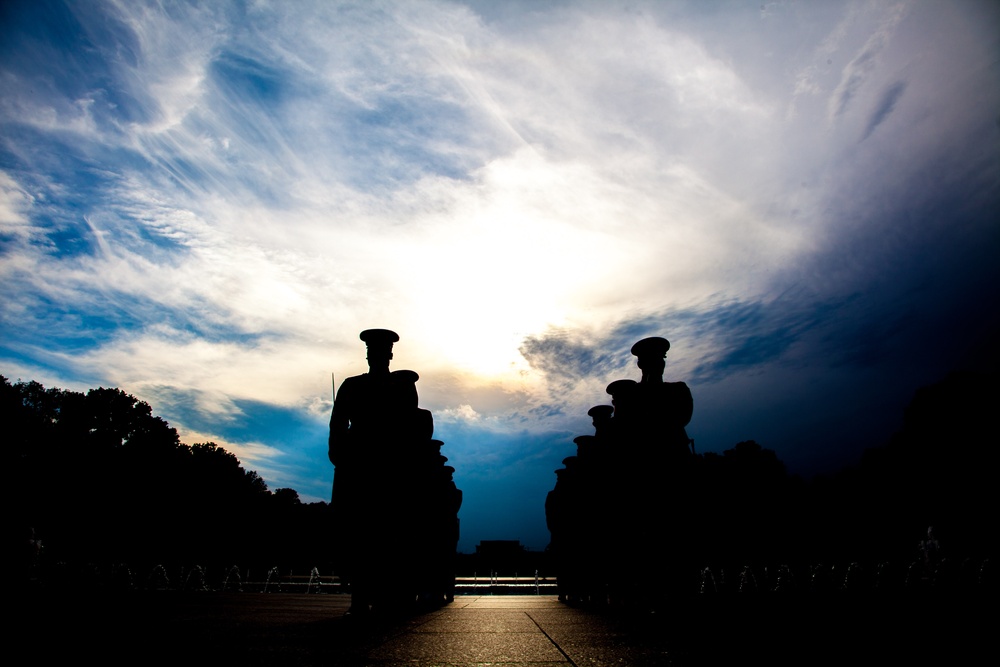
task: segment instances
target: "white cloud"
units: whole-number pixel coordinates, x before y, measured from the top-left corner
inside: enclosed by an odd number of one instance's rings
[[[244,468],[249,470],[265,468],[281,456],[282,452],[271,446],[258,442],[233,442],[220,435],[190,430],[177,429],[182,442],[192,444],[206,443],[213,442],[227,451],[235,455],[240,461]]]
[[[90,377],[100,377],[129,391],[139,391],[141,387],[163,385],[176,389],[197,391],[201,410],[223,420],[237,418],[241,415],[232,401],[236,399],[251,399],[275,405],[298,407],[319,397],[325,398],[330,395],[328,351],[318,344],[291,339],[263,339],[252,345],[233,341],[215,342],[164,326],[152,326],[138,332],[124,334],[106,344],[85,352],[66,356],[62,363]]]
[[[34,197],[20,186],[18,182],[7,173],[0,169],[0,233],[15,237],[22,243],[37,235],[36,231],[30,221],[30,210],[34,202]]]
[[[443,421],[456,420],[471,422],[479,421],[482,417],[468,404],[463,404],[455,408],[451,408],[440,411],[435,415],[436,419]]]

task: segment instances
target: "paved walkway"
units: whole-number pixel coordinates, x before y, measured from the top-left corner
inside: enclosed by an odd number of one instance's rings
[[[399,634],[387,639],[368,654],[369,664],[399,665],[404,664],[431,665],[534,665],[540,667],[562,665],[615,665],[670,664],[669,656],[647,646],[634,644],[603,617],[559,603],[555,598],[538,596],[499,596],[491,597],[458,598],[454,603],[434,612],[417,617]]]
[[[17,612],[6,622],[11,642],[10,655],[20,655],[19,663],[129,665],[143,664],[220,665],[295,665],[352,666],[531,665],[535,667],[621,665],[632,667],[747,664],[780,665],[834,665],[881,662],[893,664],[996,664],[995,614],[985,616],[955,601],[862,599],[856,598],[721,597],[701,596],[687,600],[682,611],[669,615],[597,613],[561,603],[553,596],[464,596],[439,609],[404,616],[357,618],[345,615],[350,597],[339,595],[152,592],[119,595],[32,596],[14,605]]]

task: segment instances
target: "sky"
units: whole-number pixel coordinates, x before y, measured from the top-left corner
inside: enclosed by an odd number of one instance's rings
[[[696,406],[688,430],[698,452],[719,452],[753,438],[804,477],[838,471],[893,434],[914,391],[956,370],[996,372],[1000,268],[1000,4],[986,1],[672,2],[246,1],[242,2],[23,1],[0,4],[0,375],[76,390],[113,385],[146,401],[190,443],[215,441],[263,476],[270,488],[293,487],[305,501],[328,500],[334,471],[325,455],[333,384],[368,370],[360,330],[386,327],[400,334],[391,368],[418,371],[417,388],[463,494],[461,552],[486,539],[517,539],[533,550],[547,546],[543,501],[576,436],[594,433],[586,410],[611,401],[604,388],[613,380],[641,376],[628,349],[646,335],[670,339],[665,380],[687,382]]]

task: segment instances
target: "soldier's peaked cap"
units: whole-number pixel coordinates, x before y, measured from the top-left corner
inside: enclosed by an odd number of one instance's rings
[[[591,408],[587,414],[592,417],[610,417],[614,411],[614,407],[609,405],[599,405]]]
[[[360,339],[366,343],[369,347],[374,346],[381,346],[391,348],[392,344],[399,341],[399,335],[392,331],[385,329],[370,329],[360,332]]]
[[[671,345],[667,339],[660,337],[650,337],[641,340],[634,344],[631,349],[631,353],[638,357],[651,357],[664,358]]]

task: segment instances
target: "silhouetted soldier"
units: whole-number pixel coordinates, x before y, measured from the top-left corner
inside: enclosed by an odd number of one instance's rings
[[[335,468],[332,504],[338,536],[338,565],[351,584],[353,613],[366,612],[376,595],[379,577],[385,577],[383,557],[387,546],[385,518],[393,516],[391,508],[395,479],[392,457],[414,431],[432,431],[431,414],[417,409],[416,373],[409,371],[389,372],[393,343],[400,339],[396,333],[381,328],[362,331],[359,338],[367,344],[368,373],[344,379],[335,399],[330,424],[329,457]]]
[[[685,428],[693,413],[693,399],[685,382],[663,382],[666,354],[670,345],[665,338],[653,337],[638,341],[631,349],[643,374],[641,380],[619,379],[606,386],[614,406],[596,406],[587,413],[592,417],[596,435],[576,438],[580,460],[575,468],[568,463],[546,505],[553,545],[560,564],[560,585],[564,577],[570,586],[560,589],[572,596],[580,571],[610,573],[610,580],[592,576],[583,596],[593,599],[645,606],[658,605],[684,586],[683,574],[691,569],[694,539],[690,505],[695,483],[692,478],[694,457]],[[670,527],[668,539],[663,538],[665,525]]]
[[[670,458],[679,457],[689,453],[690,440],[684,428],[690,421],[693,411],[693,400],[689,389],[684,382],[664,382],[665,357],[670,345],[665,338],[652,337],[639,340],[630,350],[637,358],[637,364],[643,374],[639,383],[626,389],[621,400],[626,404],[631,421],[629,433],[632,437],[639,438],[642,446],[665,449],[664,453]]]
[[[419,408],[415,384],[419,377],[414,371],[389,371],[393,343],[399,340],[397,333],[383,329],[364,330],[359,337],[367,344],[369,373],[347,378],[336,393],[330,424],[329,459],[336,466],[332,501],[338,536],[338,567],[351,584],[353,613],[363,613],[372,605],[396,606],[413,600],[417,593],[430,597],[448,595],[446,578],[455,549],[458,506],[462,499],[443,463],[448,460],[440,454],[441,441],[432,440],[433,420],[430,412]],[[398,578],[401,572],[408,573],[405,582]]]
[[[606,405],[593,406],[588,412],[588,416],[592,417],[592,423],[595,429],[595,436],[599,439],[606,439],[610,437],[613,428],[612,419],[615,407]]]
[[[430,412],[417,408],[418,400],[415,383],[420,377],[413,371],[389,371],[393,343],[399,340],[397,333],[383,329],[371,329],[361,332],[360,339],[367,343],[369,372],[359,376],[349,377],[342,383],[335,400],[330,424],[329,457],[334,466],[347,465],[369,458],[375,460],[384,457],[385,451],[372,451],[371,444],[376,443],[384,447],[396,442],[398,438],[431,437],[434,426]]]

